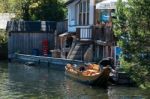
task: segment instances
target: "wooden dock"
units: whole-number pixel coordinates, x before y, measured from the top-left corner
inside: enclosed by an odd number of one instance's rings
[[[15,54],[14,56],[13,54],[12,60],[14,60],[18,62],[24,62],[22,63],[30,62],[34,62],[36,64],[44,66],[44,65],[51,66],[51,68],[55,68],[59,69],[64,70],[65,65],[69,63],[74,64],[78,64],[76,65],[82,64],[86,63],[85,62],[77,60],[73,60],[61,58],[57,58],[42,56],[27,55],[25,54]],[[127,73],[118,71],[117,72],[116,76],[110,77],[110,78],[114,79],[113,81],[115,82],[112,82],[116,85],[132,85],[133,83],[129,77],[129,75]]]
[[[11,59],[24,62],[29,62],[42,63],[46,63],[58,65],[63,65],[64,66],[68,63],[75,64],[79,65],[77,64],[82,64],[85,62],[77,60],[73,60],[61,58],[57,58],[42,56],[28,55],[24,54],[16,54],[12,56],[15,56]]]

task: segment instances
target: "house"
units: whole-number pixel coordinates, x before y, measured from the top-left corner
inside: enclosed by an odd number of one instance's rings
[[[96,9],[96,4],[105,0],[70,0],[66,3],[68,10],[68,32],[66,35],[67,38],[68,36],[73,38],[72,43],[73,44],[69,47],[70,48],[65,50],[67,54],[65,54],[68,59],[81,60],[88,61],[92,61],[101,60],[102,58],[109,57],[113,57],[114,55],[114,51],[113,51],[115,44],[115,42],[112,30],[112,19],[111,15],[113,15],[114,9]],[[60,43],[64,43],[61,45],[65,45],[65,40],[64,40]],[[65,48],[65,46],[64,46],[60,48],[64,50]]]

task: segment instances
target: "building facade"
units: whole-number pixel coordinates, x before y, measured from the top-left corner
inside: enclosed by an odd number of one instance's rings
[[[68,34],[69,34],[73,37],[73,41],[74,41],[67,54],[67,58],[71,59],[89,61],[96,61],[106,57],[113,57],[114,55],[114,50],[115,42],[113,33],[112,28],[112,15],[114,11],[114,9],[96,9],[96,4],[105,0],[70,0],[66,3],[68,10]]]

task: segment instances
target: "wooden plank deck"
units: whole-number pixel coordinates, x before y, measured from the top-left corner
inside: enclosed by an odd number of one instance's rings
[[[75,64],[79,65],[77,64],[83,64],[84,62],[83,61],[75,60],[66,59],[60,58],[47,57],[43,56],[36,56],[32,55],[20,54],[15,54],[15,57],[12,59],[19,61],[30,62],[28,61],[33,62],[39,63],[37,62],[44,63],[48,63],[52,64],[61,65],[65,66],[67,63]]]

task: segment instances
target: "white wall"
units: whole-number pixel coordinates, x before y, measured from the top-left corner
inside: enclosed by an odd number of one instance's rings
[[[75,4],[76,4],[78,0],[77,1],[70,4],[69,4],[67,8],[68,8],[68,32],[76,32],[76,13]]]
[[[95,1],[96,0],[90,0],[90,4],[89,7],[90,5],[89,10],[89,25],[94,25],[94,11],[95,7],[94,9]]]
[[[67,8],[68,8],[68,32],[76,32],[76,22],[77,24],[76,20],[77,22],[76,17],[76,11],[75,4],[80,0],[76,0],[76,1],[70,4],[69,4]],[[95,0],[90,0],[89,9],[89,25],[94,25],[94,11],[95,7],[94,9],[95,4]]]
[[[15,16],[15,14],[5,13],[0,13],[0,29],[6,29],[7,23],[7,21],[10,21],[12,17],[13,19]]]

